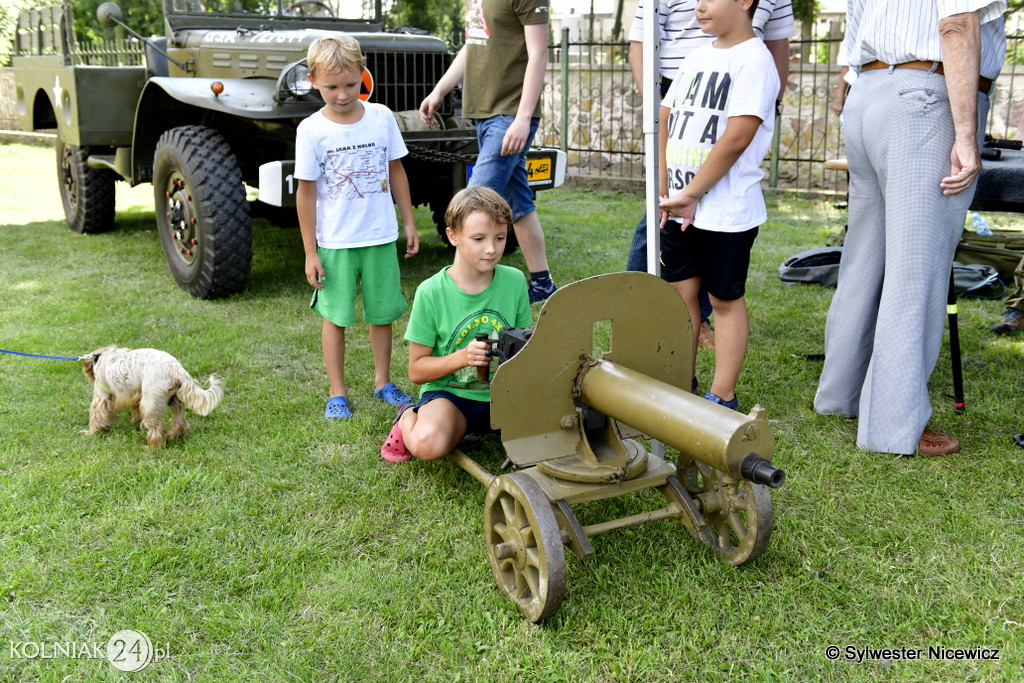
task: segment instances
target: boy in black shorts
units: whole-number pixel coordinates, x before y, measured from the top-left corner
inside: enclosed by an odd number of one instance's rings
[[[739,408],[735,389],[749,337],[749,324],[744,296],[750,251],[760,225],[768,218],[760,184],[763,174],[760,167],[771,142],[779,77],[771,54],[754,32],[751,24],[758,0],[708,0],[697,5],[696,16],[704,32],[716,36],[714,41],[693,51],[682,64],[661,104],[660,131],[661,168],[666,170],[660,182],[662,278],[671,283],[686,302],[692,322],[701,320],[696,298],[702,282],[710,296],[716,322],[714,379],[704,398],[735,410]],[[696,357],[698,327],[694,328],[692,358]]]

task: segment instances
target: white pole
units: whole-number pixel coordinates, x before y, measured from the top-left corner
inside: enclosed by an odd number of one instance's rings
[[[643,130],[645,141],[646,213],[647,241],[647,272],[656,275],[660,275],[660,247],[658,189],[659,146],[658,142],[660,97],[660,28],[658,0],[645,0],[643,10],[643,87],[642,91],[643,105]],[[665,456],[664,444],[656,440],[651,440],[651,450],[654,455],[661,458]]]
[[[643,26],[644,30],[643,45],[643,130],[645,141],[646,210],[647,226],[647,256],[648,272],[655,275],[660,275],[660,243],[658,198],[659,148],[658,143],[660,96],[660,37],[659,4],[658,0],[645,0],[643,10]]]

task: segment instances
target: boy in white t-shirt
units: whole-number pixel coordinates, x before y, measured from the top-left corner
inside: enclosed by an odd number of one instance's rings
[[[357,288],[361,288],[364,320],[368,323],[375,370],[375,398],[397,407],[412,400],[389,380],[393,323],[408,307],[401,289],[399,265],[395,245],[399,234],[394,203],[401,213],[406,239],[406,259],[419,251],[407,175],[400,160],[408,152],[392,112],[383,105],[360,101],[364,60],[357,41],[346,35],[321,37],[308,48],[307,63],[311,81],[323,98],[326,106],[301,122],[297,129],[294,177],[298,179],[296,205],[306,257],[305,274],[314,291],[310,306],[323,317],[322,344],[330,389],[324,416],[329,419],[346,419],[352,416],[344,377],[345,328],[356,323],[355,303]]]
[[[662,175],[660,182],[662,278],[671,283],[687,304],[692,322],[701,320],[696,297],[702,283],[709,293],[716,321],[715,376],[705,398],[735,410],[738,406],[735,389],[750,333],[744,294],[751,247],[767,215],[760,184],[763,175],[760,166],[768,150],[773,133],[775,101],[780,85],[772,55],[751,28],[758,0],[700,0],[695,13],[703,31],[716,36],[715,41],[692,52],[682,64],[662,102],[660,117],[660,147]],[[697,336],[695,327],[692,358],[696,358]]]

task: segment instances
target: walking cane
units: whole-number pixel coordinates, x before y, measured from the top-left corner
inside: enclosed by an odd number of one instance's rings
[[[947,307],[952,373],[954,389],[954,412],[960,414],[964,411],[965,405],[959,337],[958,332],[957,315],[958,311],[956,294],[954,286],[954,275],[951,268]]]

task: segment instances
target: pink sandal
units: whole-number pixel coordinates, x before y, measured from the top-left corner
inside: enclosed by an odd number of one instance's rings
[[[402,432],[398,425],[399,419],[406,409],[412,406],[408,403],[400,409],[389,434],[381,448],[381,456],[385,461],[393,463],[401,463],[410,461],[414,457],[406,446]]]

